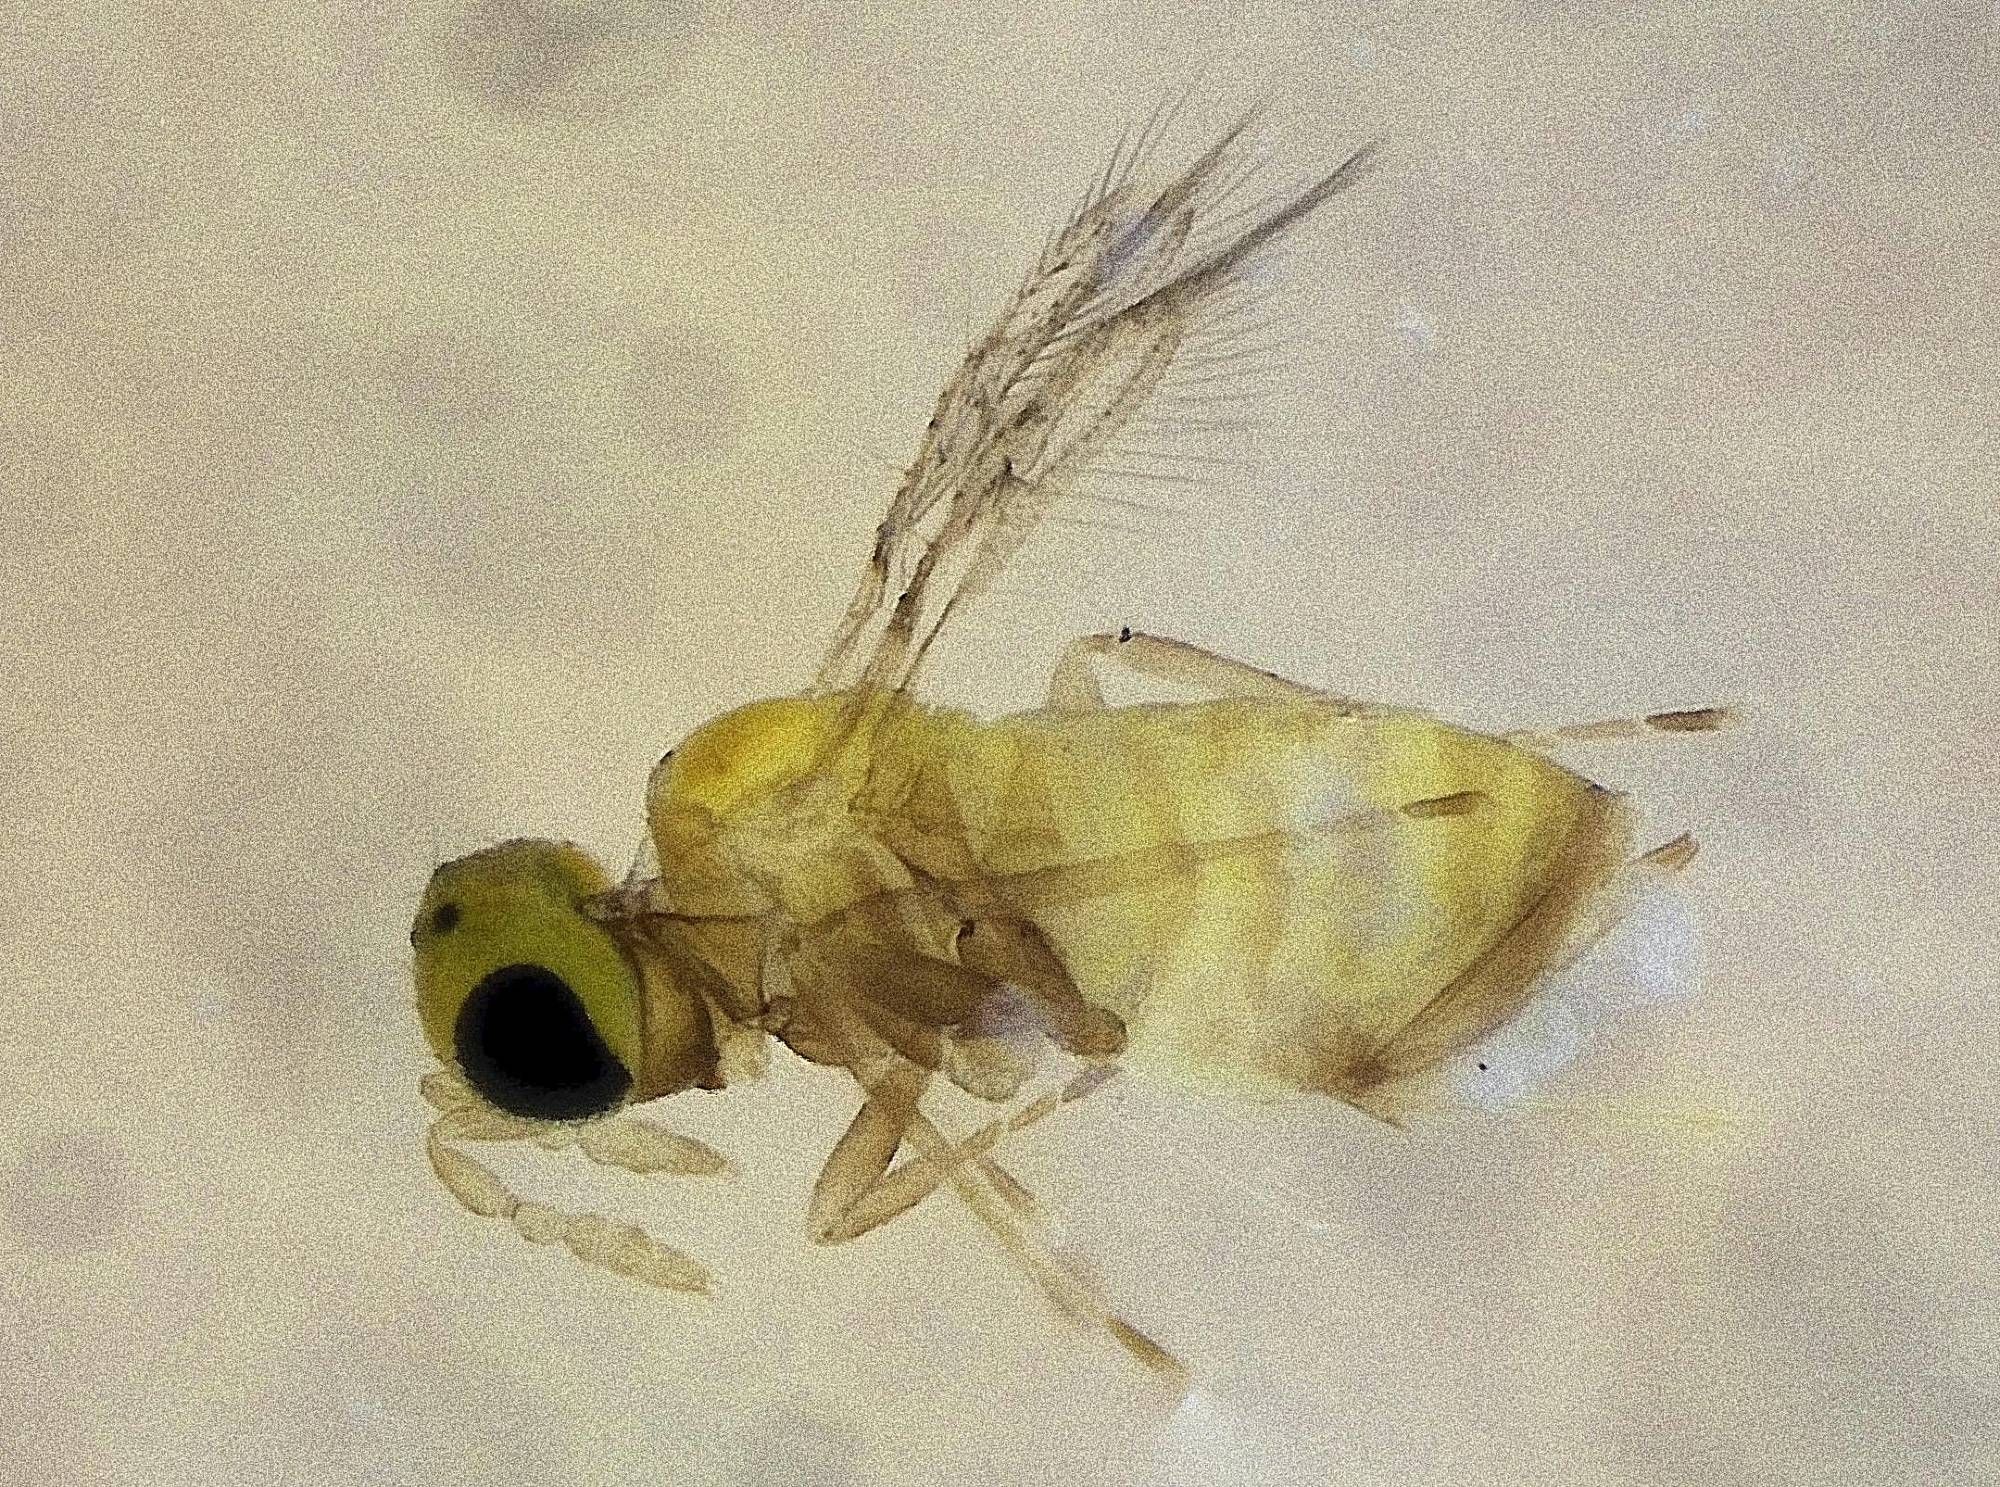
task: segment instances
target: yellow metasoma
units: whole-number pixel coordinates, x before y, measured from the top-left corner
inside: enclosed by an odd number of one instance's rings
[[[661,759],[647,790],[648,858],[619,884],[573,844],[513,840],[437,868],[412,927],[419,1020],[442,1069],[426,1080],[437,1174],[466,1207],[649,1283],[699,1292],[712,1283],[702,1265],[637,1228],[520,1199],[457,1143],[526,1138],[640,1172],[720,1173],[720,1154],[622,1110],[695,1088],[721,1090],[762,1070],[772,1044],[854,1076],[862,1107],[827,1159],[808,1204],[808,1231],[822,1243],[855,1239],[945,1187],[955,1190],[1056,1302],[1176,1379],[1180,1363],[1118,1316],[1094,1286],[1044,1244],[1036,1203],[996,1158],[1004,1140],[1128,1066],[1219,1087],[1320,1093],[1392,1122],[1424,1104],[1439,1068],[1513,1019],[1546,980],[1615,924],[1637,884],[1680,868],[1694,853],[1685,836],[1636,856],[1626,801],[1549,757],[1564,739],[1709,730],[1728,721],[1716,708],[1495,738],[1414,711],[1329,695],[1183,643],[1122,630],[1072,644],[1038,710],[987,721],[918,700],[914,687],[929,645],[1167,384],[1217,375],[1249,262],[1362,175],[1367,151],[1268,211],[1236,210],[1244,173],[1235,130],[1175,177],[1142,185],[1151,130],[1107,169],[941,396],[812,687],[799,697],[754,703],[705,724]],[[995,1108],[977,1130],[948,1134],[924,1102],[940,1080]],[[1099,679],[1117,668],[1172,699],[1107,706]]]

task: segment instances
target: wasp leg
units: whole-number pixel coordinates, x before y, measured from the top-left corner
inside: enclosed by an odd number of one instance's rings
[[[1085,1059],[1107,1059],[1121,1054],[1127,1041],[1124,1025],[1116,1015],[1087,1001],[1048,941],[1031,923],[1015,917],[974,878],[951,883],[952,897],[942,900],[952,926],[950,950],[927,953],[874,939],[865,931],[866,915],[884,901],[857,901],[811,941],[818,975],[832,978],[883,1038],[913,1062],[933,1070],[948,1071],[946,1057],[977,1057],[977,1036],[960,1041],[943,1034],[966,1027],[1005,990],[1032,1007],[1039,1027],[1062,1049]],[[967,1091],[981,1098],[995,1098],[982,1088],[966,1085]],[[888,1018],[895,1017],[915,1026],[899,1031]],[[996,1097],[1010,1098],[1019,1081]],[[889,899],[908,898],[901,889]]]
[[[808,1204],[807,1223],[809,1236],[817,1243],[837,1243],[857,1236],[874,1224],[856,1226],[851,1217],[875,1189],[904,1140],[929,1077],[921,1068],[906,1066],[884,1074],[866,1092],[864,1104],[835,1145],[818,1175]]]
[[[903,1214],[948,1180],[959,1167],[977,1161],[1023,1215],[1040,1218],[1031,1196],[993,1162],[984,1160],[1007,1136],[1030,1127],[1064,1105],[1080,1100],[1102,1086],[1117,1071],[1115,1066],[1097,1066],[1084,1071],[1059,1090],[1044,1095],[987,1124],[962,1140],[943,1149],[939,1161],[918,1155],[889,1172],[886,1167],[914,1121],[923,1118],[912,1108],[900,1126],[886,1109],[879,1120],[869,1120],[877,1102],[871,1099],[836,1147],[816,1187],[809,1221],[814,1241],[831,1245],[850,1241]],[[845,1203],[829,1192],[822,1207],[822,1192],[849,1142],[855,1143],[854,1171],[834,1180]],[[863,1121],[870,1121],[869,1131],[862,1133]]]
[[[1032,1195],[986,1154],[1004,1131],[982,1132],[955,1147],[920,1113],[920,1101],[929,1078],[928,1070],[907,1064],[882,1076],[824,1163],[808,1204],[807,1233],[815,1243],[836,1244],[850,1241],[907,1211],[966,1164],[977,1164],[983,1177],[1027,1220],[1039,1226],[1046,1222]],[[919,1154],[891,1173],[888,1166],[916,1126],[921,1126],[942,1145],[942,1161]]]
[[[1648,890],[1668,883],[1697,856],[1698,845],[1692,834],[1684,833],[1627,861],[1610,876],[1579,911],[1562,949],[1550,960],[1547,975],[1573,967],[1630,915],[1641,896]]]
[[[1032,1198],[986,1157],[957,1161],[953,1144],[914,1107],[924,1078],[876,1037],[859,1017],[831,1000],[822,1010],[827,1037],[842,1046],[842,1062],[870,1099],[831,1159],[854,1162],[854,1171],[835,1176],[832,1187],[846,1187],[857,1173],[875,1165],[875,1154],[887,1148],[882,1167],[905,1139],[938,1175],[936,1185],[948,1182],[1004,1249],[1039,1285],[1047,1297],[1066,1315],[1102,1329],[1141,1362],[1183,1391],[1189,1382],[1188,1370],[1175,1356],[1114,1313],[1096,1287],[1052,1252],[1035,1231]],[[855,1134],[879,1094],[883,1112]],[[823,1171],[820,1186],[828,1186],[828,1175]]]
[[[1723,706],[1657,712],[1640,717],[1606,719],[1545,729],[1514,730],[1500,735],[1501,741],[1546,753],[1569,743],[1620,741],[1649,738],[1657,734],[1709,733],[1730,729],[1740,720],[1736,712]]]
[[[1109,658],[1133,674],[1224,699],[1251,698],[1309,699],[1356,711],[1367,710],[1367,704],[1290,680],[1275,673],[1179,640],[1124,629],[1077,638],[1064,650],[1051,677],[1047,706],[1054,711],[1087,711],[1105,706],[1096,668],[1097,657]]]
[[[918,1107],[933,1072],[950,1072],[944,1050],[948,1041],[935,1029],[916,1024],[873,999],[842,991],[831,979],[829,967],[806,958],[793,967],[792,985],[801,993],[782,1035],[792,1049],[817,1063],[852,1069],[852,1047],[865,1046],[876,1061],[870,1078],[862,1080],[866,1101],[833,1149],[816,1181],[808,1207],[808,1232],[817,1242],[834,1243],[865,1230],[843,1233],[847,1214],[881,1178],[914,1124],[923,1121]],[[984,1162],[985,1176],[1021,1208],[1032,1208],[1032,1197],[995,1163]]]
[[[1389,1033],[1366,1048],[1329,1047],[1323,1089],[1380,1118],[1398,1124],[1404,1096],[1430,1070],[1510,1020],[1537,995],[1547,976],[1581,958],[1629,909],[1631,811],[1623,796],[1599,791],[1552,853],[1544,891],[1530,907],[1456,976]]]
[[[1564,946],[1550,962],[1549,973],[1560,972],[1576,964],[1629,916],[1644,893],[1673,879],[1698,854],[1696,839],[1685,833],[1632,858],[1615,870],[1591,898],[1581,906]]]

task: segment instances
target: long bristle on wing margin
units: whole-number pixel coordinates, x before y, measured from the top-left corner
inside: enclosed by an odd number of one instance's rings
[[[955,610],[990,586],[1030,533],[1140,411],[1191,340],[1227,312],[1228,293],[1254,258],[1364,174],[1374,147],[1363,148],[1322,179],[1263,209],[1236,204],[1248,175],[1243,143],[1247,120],[1236,125],[1177,177],[1145,186],[1131,177],[1147,153],[1147,141],[1107,170],[1075,215],[1052,237],[1001,317],[945,387],[877,536],[861,581],[817,674],[812,692],[901,690],[912,682],[928,647]]]

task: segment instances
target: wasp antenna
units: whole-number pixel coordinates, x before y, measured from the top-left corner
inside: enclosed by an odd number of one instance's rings
[[[614,1224],[600,1214],[588,1213],[576,1215],[555,1215],[564,1222],[554,1235],[578,1258],[653,1287],[709,1295],[714,1287],[713,1277],[703,1265],[684,1253],[656,1240],[642,1228],[627,1224]]]
[[[447,1112],[461,1108],[473,1102],[474,1096],[469,1086],[455,1069],[440,1067],[424,1075],[419,1084],[420,1093],[425,1102],[441,1112]]]
[[[636,1119],[617,1119],[588,1123],[577,1129],[572,1144],[592,1162],[640,1174],[666,1172],[678,1175],[735,1175],[735,1166],[725,1155],[703,1142],[677,1134],[653,1122]]]
[[[446,1111],[431,1123],[426,1137],[427,1154],[438,1180],[461,1206],[477,1216],[505,1220],[529,1243],[563,1245],[579,1259],[657,1288],[705,1294],[713,1290],[713,1279],[707,1269],[692,1257],[657,1240],[637,1226],[616,1224],[599,1214],[566,1212],[541,1203],[523,1200],[488,1167],[449,1144],[453,1139],[489,1139],[478,1108],[464,1106]]]
[[[489,1168],[447,1144],[448,1139],[457,1134],[455,1117],[447,1115],[433,1122],[427,1135],[427,1154],[435,1173],[444,1187],[468,1211],[478,1216],[510,1219],[519,1205],[519,1199]]]

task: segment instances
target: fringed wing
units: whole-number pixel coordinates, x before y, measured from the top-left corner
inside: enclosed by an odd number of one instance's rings
[[[1236,205],[1247,176],[1240,123],[1175,178],[1148,186],[1131,178],[1147,151],[1144,137],[1129,159],[1114,160],[1081,208],[1050,241],[992,331],[972,350],[943,392],[877,536],[861,581],[815,679],[813,693],[900,691],[912,682],[930,645],[955,610],[989,588],[1034,529],[1132,421],[1192,342],[1227,316],[1230,293],[1254,258],[1361,176],[1372,150],[1363,148],[1329,175],[1270,207]]]

